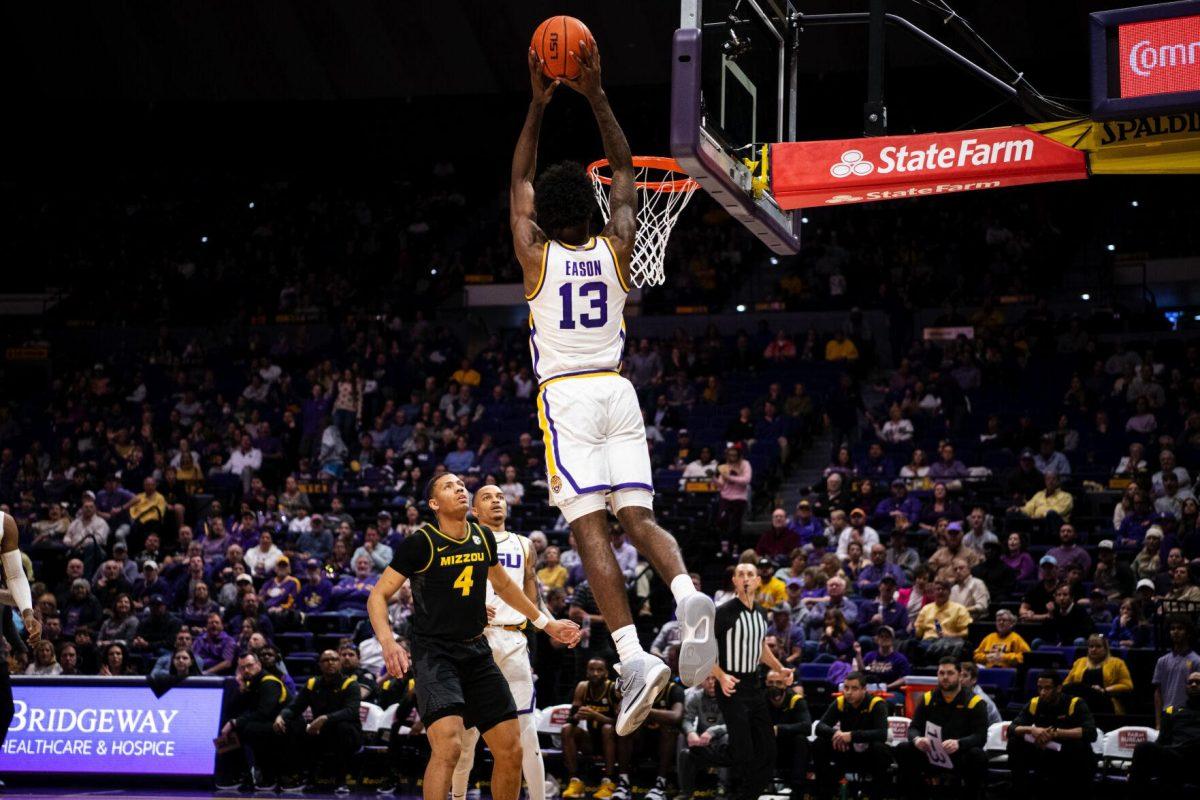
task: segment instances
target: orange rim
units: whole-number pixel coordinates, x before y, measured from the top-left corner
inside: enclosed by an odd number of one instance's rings
[[[686,177],[671,180],[655,181],[637,181],[635,186],[657,192],[669,192],[694,191],[699,185],[695,180],[687,176],[676,160],[666,157],[649,157],[633,156],[632,161],[634,167],[682,174]],[[592,162],[588,167],[588,173],[597,181],[605,185],[612,185],[612,175],[601,174],[600,170],[609,166],[609,160],[605,158]]]

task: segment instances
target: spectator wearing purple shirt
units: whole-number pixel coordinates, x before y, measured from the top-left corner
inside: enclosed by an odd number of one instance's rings
[[[224,520],[219,516],[214,516],[209,518],[203,526],[205,532],[201,542],[203,555],[206,562],[211,563],[225,555],[227,549],[231,543],[225,529]]]
[[[1060,544],[1046,552],[1056,559],[1058,579],[1064,581],[1072,567],[1078,567],[1084,575],[1089,574],[1092,562],[1091,558],[1084,548],[1076,544],[1076,531],[1071,523],[1063,523],[1059,530]]]
[[[193,652],[205,675],[226,675],[231,673],[236,649],[236,640],[225,632],[223,622],[219,613],[213,612],[207,617],[205,633],[195,641]]]
[[[798,503],[792,519],[788,523],[788,528],[799,537],[800,545],[805,546],[816,536],[822,533],[825,526],[813,515],[811,503],[807,500],[802,500]]]
[[[276,562],[274,576],[263,583],[259,595],[269,614],[283,613],[294,608],[301,589],[301,585],[298,579],[290,574],[290,561],[285,557]]]
[[[230,542],[239,544],[244,550],[256,546],[259,540],[259,528],[256,515],[252,510],[246,509],[241,515],[240,519],[234,523],[228,537]]]
[[[899,687],[911,670],[910,662],[904,655],[894,649],[895,631],[891,626],[884,625],[877,631],[875,638],[876,650],[867,653],[862,659],[862,670],[867,677],[868,684],[881,684],[892,690]]]
[[[940,452],[940,459],[929,467],[929,477],[934,480],[953,480],[967,477],[968,473],[966,466],[960,461],[956,459],[953,445],[947,443],[942,445]]]
[[[894,563],[888,563],[886,558],[887,552],[886,547],[879,542],[870,547],[869,563],[860,571],[855,583],[859,595],[865,597],[873,597],[878,593],[880,583],[885,576],[891,576],[898,586],[904,585],[906,580],[903,570]]]
[[[305,579],[302,585],[298,596],[297,605],[302,613],[317,613],[327,610],[333,587],[331,582],[323,574],[321,561],[315,558],[310,558],[305,563]]]
[[[902,514],[909,520],[919,519],[921,511],[921,504],[918,498],[914,495],[909,494],[907,483],[901,479],[896,479],[891,482],[891,496],[882,500],[876,505],[872,518],[872,523],[878,528],[883,528],[889,530],[894,526],[894,518],[896,514]]]
[[[367,600],[379,576],[372,572],[371,560],[361,555],[353,563],[354,575],[345,576],[333,587],[330,598],[330,609],[341,613],[352,613],[365,612]]]

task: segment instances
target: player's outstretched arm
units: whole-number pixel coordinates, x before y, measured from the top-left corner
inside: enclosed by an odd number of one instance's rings
[[[406,576],[387,566],[373,587],[367,601],[368,616],[376,637],[381,643],[382,651],[389,674],[396,678],[403,676],[408,670],[409,660],[407,652],[399,645],[392,630],[387,609],[388,601],[403,585],[407,580]]]
[[[22,561],[21,554],[18,548],[19,532],[15,519],[9,514],[5,514],[2,538],[0,538],[0,557],[8,590],[12,596],[13,604],[19,610],[31,645],[40,640],[41,624],[33,613],[31,588]]]
[[[615,117],[601,83],[600,55],[596,45],[584,43],[582,53],[571,53],[580,67],[579,77],[573,81],[567,81],[568,86],[583,94],[591,106],[600,130],[605,155],[609,162],[612,175],[612,184],[609,195],[610,219],[604,230],[617,251],[625,277],[628,277],[629,257],[633,250],[637,226],[637,197],[635,185],[635,174],[630,148],[626,137]]]
[[[553,638],[572,647],[578,643],[581,632],[577,624],[568,620],[555,620],[541,610],[526,596],[521,587],[512,580],[503,566],[498,564],[488,568],[488,578],[497,595],[510,606],[525,616],[539,629],[544,630]]]
[[[547,238],[536,222],[533,184],[536,173],[538,142],[544,110],[558,84],[544,74],[542,62],[532,47],[528,53],[532,98],[523,127],[514,152],[510,188],[510,221],[515,253],[524,270],[526,294],[531,293],[536,288],[541,266],[541,251]]]

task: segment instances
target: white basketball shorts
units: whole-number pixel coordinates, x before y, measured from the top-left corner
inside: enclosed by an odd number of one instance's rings
[[[526,637],[523,632],[508,630],[502,627],[490,625],[485,628],[485,635],[492,650],[495,662],[508,683],[519,715],[532,713],[536,697]]]
[[[598,371],[553,378],[540,385],[537,401],[539,419],[544,441],[550,503],[557,506],[578,496],[595,493],[602,495],[624,489],[637,489],[653,493],[652,474],[644,424],[636,392],[629,381],[614,371]]]

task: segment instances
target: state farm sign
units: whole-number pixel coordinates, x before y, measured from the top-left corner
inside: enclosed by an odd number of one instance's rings
[[[1052,181],[1081,179],[1087,177],[1086,155],[1023,127],[1018,126],[951,133],[775,144],[771,146],[771,192],[782,209],[789,210],[815,205],[856,203],[980,190]]]
[[[1120,73],[1120,97],[1125,98],[1200,90],[1200,15],[1125,24],[1118,27],[1118,61]]]

